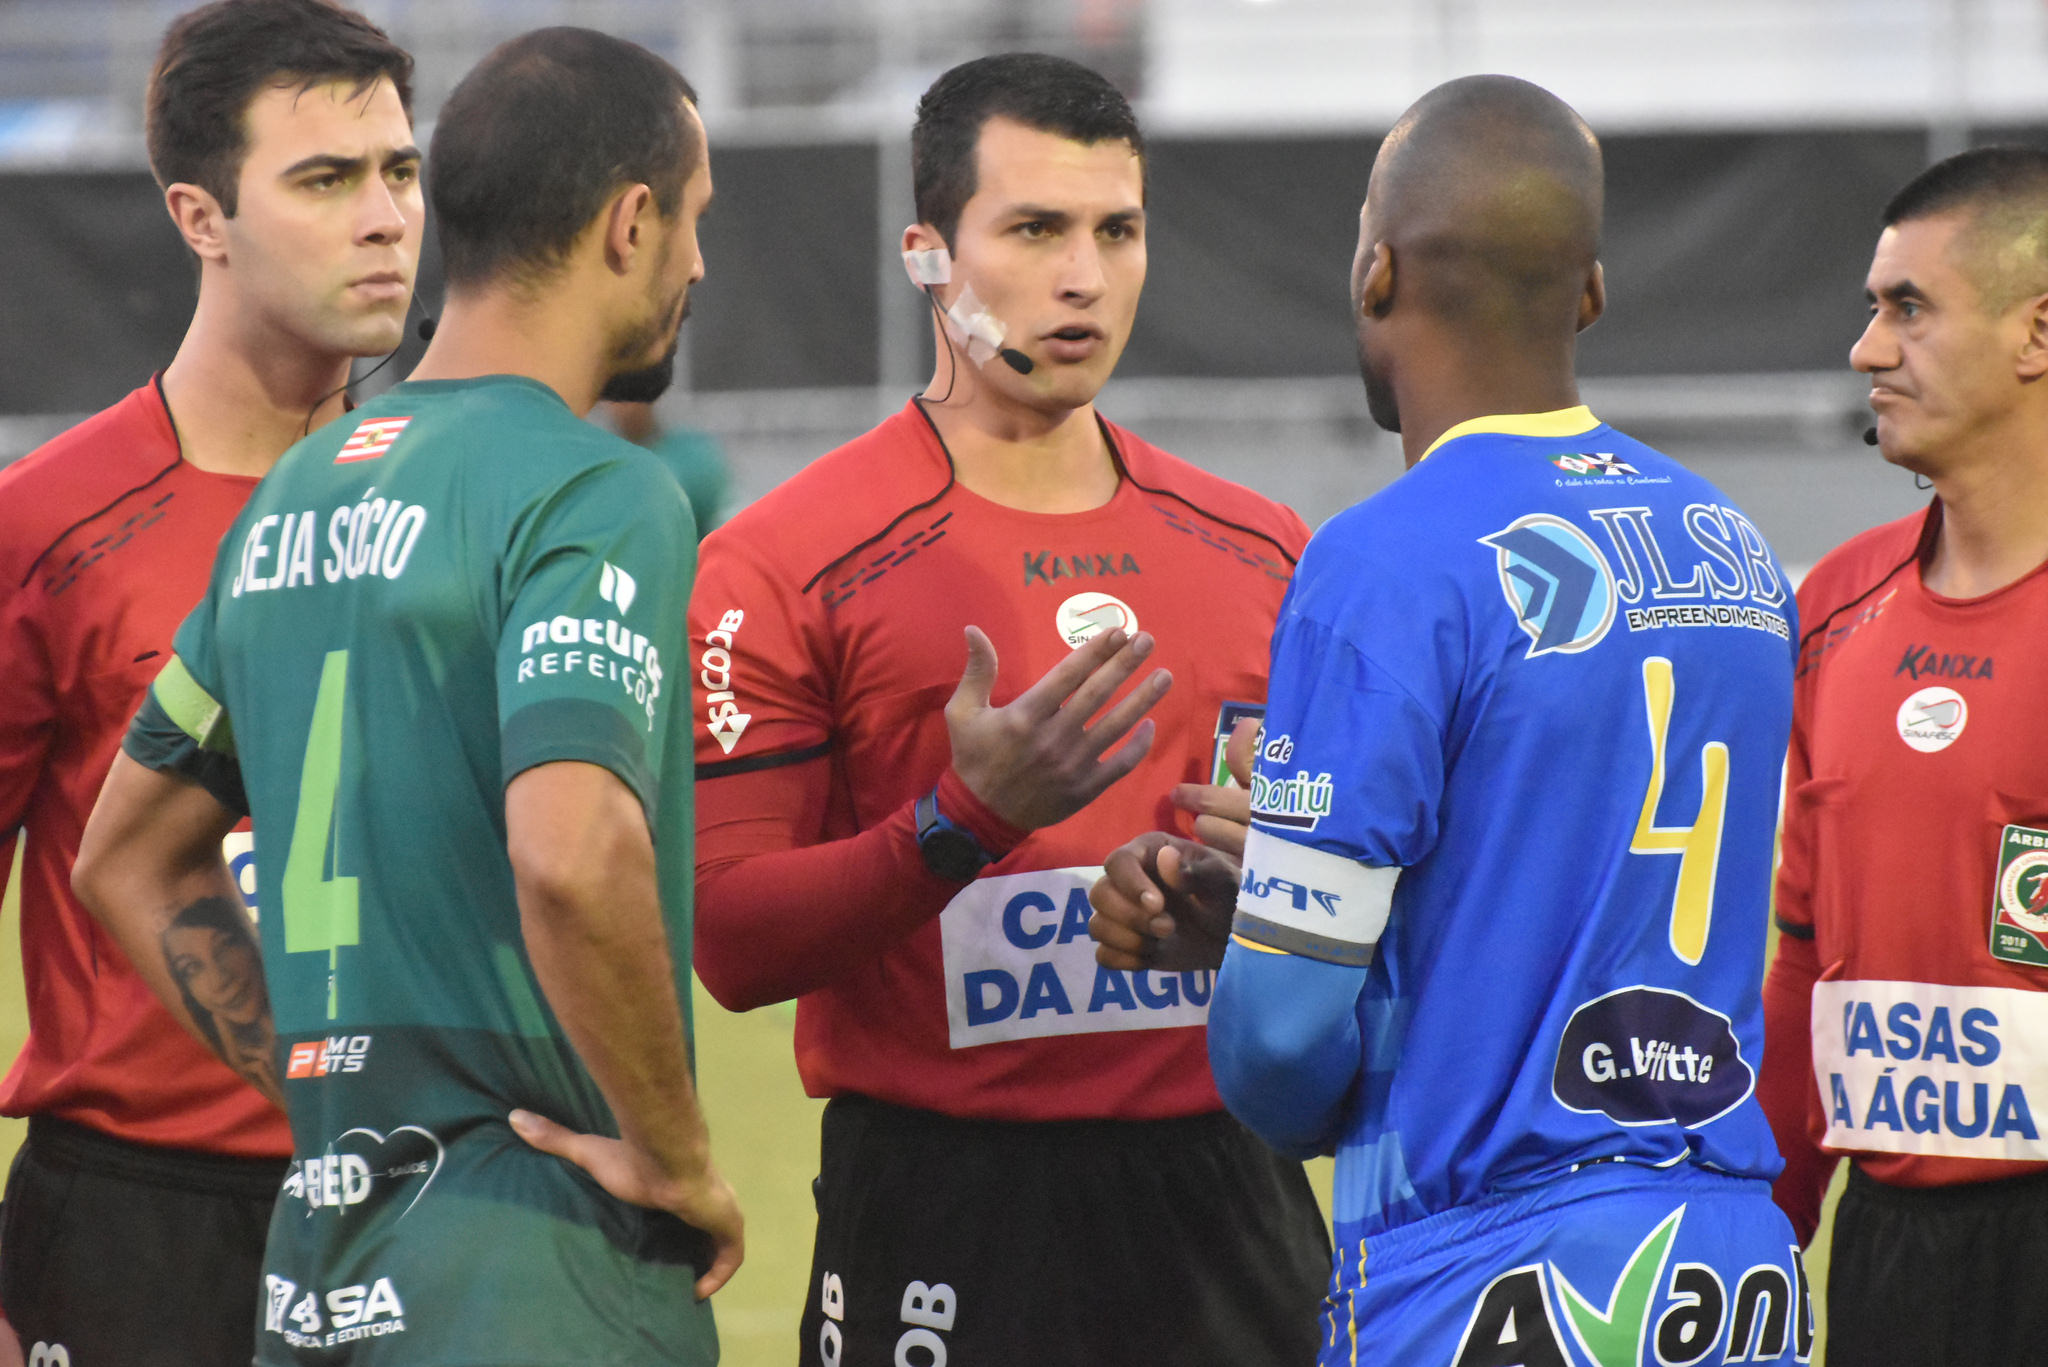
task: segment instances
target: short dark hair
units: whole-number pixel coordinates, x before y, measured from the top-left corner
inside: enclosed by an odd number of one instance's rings
[[[2017,146],[1989,146],[1958,153],[1927,168],[1893,196],[1882,214],[1884,227],[1954,213],[1966,214],[1969,222],[1957,240],[1958,267],[1971,277],[1987,305],[2000,309],[2021,298],[2048,291],[2048,150]]]
[[[945,71],[921,96],[912,135],[913,186],[918,220],[935,228],[951,248],[962,210],[977,188],[976,152],[981,129],[990,118],[999,116],[1087,145],[1116,139],[1127,143],[1143,164],[1144,140],[1135,115],[1122,93],[1099,73],[1077,62],[1042,53],[1009,53],[974,59]]]
[[[684,184],[695,169],[696,143],[683,107],[697,103],[694,89],[669,63],[639,45],[585,28],[551,27],[524,34],[497,47],[463,78],[440,113],[427,160],[428,193],[439,235],[446,279],[454,287],[484,283],[509,272],[537,279],[554,269],[611,196],[623,186],[646,183],[663,218],[678,212]]]
[[[331,82],[351,82],[359,95],[381,79],[390,79],[409,118],[411,112],[413,59],[368,18],[326,0],[217,0],[176,18],[162,40],[146,95],[145,139],[152,170],[161,187],[184,181],[210,192],[230,218],[237,212],[239,175],[247,149],[247,110],[253,99],[267,87],[307,88]]]

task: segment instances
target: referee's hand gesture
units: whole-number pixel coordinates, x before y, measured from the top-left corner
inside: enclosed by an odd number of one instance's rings
[[[1075,649],[1020,695],[999,708],[989,704],[999,666],[993,645],[979,627],[966,627],[968,661],[958,686],[945,709],[955,771],[977,798],[1012,826],[1029,830],[1051,825],[1074,814],[1135,767],[1150,749],[1155,727],[1145,714],[1167,693],[1172,681],[1168,670],[1156,669],[1097,719],[1097,715],[1150,654],[1155,642],[1147,632],[1104,631]]]

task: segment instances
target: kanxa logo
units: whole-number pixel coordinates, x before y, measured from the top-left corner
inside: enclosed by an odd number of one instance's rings
[[[1064,579],[1116,577],[1141,574],[1140,566],[1131,553],[1081,553],[1062,556],[1050,550],[1023,553],[1023,582],[1026,587],[1036,584],[1048,584]]]
[[[1901,660],[1895,669],[1895,677],[1904,676],[1916,679],[1929,677],[1990,680],[1994,677],[1994,656],[1941,652],[1928,645],[1913,644],[1907,647]]]

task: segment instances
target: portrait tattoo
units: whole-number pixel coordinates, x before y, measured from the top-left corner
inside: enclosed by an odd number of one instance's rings
[[[275,1056],[276,1044],[275,1023],[264,980],[259,948],[246,909],[230,899],[210,895],[181,909],[160,936],[166,964],[191,1016],[224,1063],[272,1098],[280,1095]]]

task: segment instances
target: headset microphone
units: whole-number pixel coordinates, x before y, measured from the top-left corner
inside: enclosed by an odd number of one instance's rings
[[[1878,429],[1873,425],[1865,430],[1862,435],[1862,439],[1865,444],[1871,446],[1877,446],[1879,442]]]
[[[951,338],[965,349],[970,360],[979,366],[996,357],[1020,375],[1032,374],[1036,365],[1023,351],[1003,345],[1007,327],[984,307],[970,284],[964,286],[952,304],[941,309],[933,292],[934,286],[951,283],[952,264],[949,252],[944,247],[903,251],[902,256],[911,281],[929,295]]]
[[[431,316],[426,316],[419,321],[416,327],[416,334],[422,342],[430,342],[435,334],[437,327],[437,320]]]

